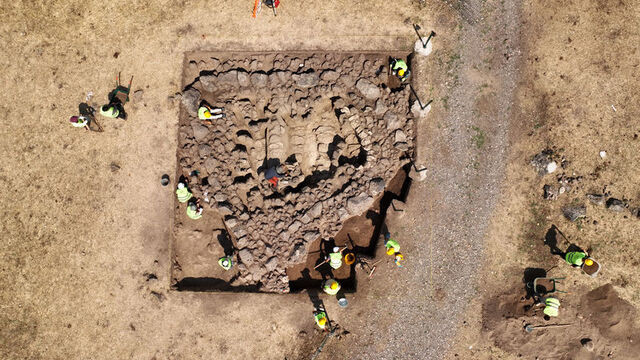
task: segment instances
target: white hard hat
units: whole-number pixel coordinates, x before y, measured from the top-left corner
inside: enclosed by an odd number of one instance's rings
[[[339,252],[340,248],[336,246],[336,247],[333,248],[333,252],[336,253],[334,252]]]
[[[184,187],[184,185],[181,181],[180,184],[179,182],[177,186],[178,188],[179,189],[185,188]]]

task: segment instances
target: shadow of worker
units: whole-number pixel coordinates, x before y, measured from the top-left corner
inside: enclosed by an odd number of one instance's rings
[[[223,249],[225,256],[232,256],[235,252],[235,248],[230,236],[226,230],[222,230],[218,235],[217,239],[219,243]]]
[[[564,258],[565,253],[558,246],[558,235],[560,232],[558,228],[554,225],[552,225],[545,235],[544,244],[549,247],[551,255],[557,255]]]
[[[310,300],[312,303],[315,309],[320,309],[320,308],[324,309],[324,305],[322,301],[319,297],[318,289],[312,285],[317,282],[311,278],[309,269],[304,269],[301,273],[305,283],[309,284],[306,290]]]

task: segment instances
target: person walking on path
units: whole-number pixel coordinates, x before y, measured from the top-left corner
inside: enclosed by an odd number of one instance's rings
[[[392,74],[398,77],[401,82],[405,82],[408,78],[410,74],[410,71],[405,61],[401,59],[392,58],[394,59],[391,62],[390,67]]]
[[[199,200],[197,200],[189,203],[187,207],[186,212],[188,217],[194,220],[198,220],[202,217],[203,207],[199,204]]]
[[[193,195],[192,194],[189,190],[185,183],[181,182],[179,182],[177,186],[176,192],[177,198],[180,203],[184,203],[191,199]]]
[[[339,291],[341,287],[339,283],[334,279],[332,278],[325,281],[323,287],[323,291],[328,294],[331,295],[336,295]]]

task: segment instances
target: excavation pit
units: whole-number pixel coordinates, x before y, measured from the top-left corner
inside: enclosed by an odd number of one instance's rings
[[[414,122],[410,109],[410,89],[389,72],[389,58],[394,57],[406,59],[408,52],[289,52],[285,53],[196,52],[185,55],[177,153],[177,178],[183,176],[189,180],[189,189],[204,207],[202,219],[192,220],[186,216],[186,204],[175,201],[174,226],[172,245],[172,284],[174,289],[197,291],[251,291],[285,293],[319,285],[323,277],[331,276],[338,279],[346,290],[356,290],[354,265],[332,270],[328,265],[313,269],[331,247],[346,245],[365,255],[373,256],[389,198],[400,196],[407,183],[406,170],[414,152],[415,136]],[[225,117],[207,122],[198,119],[198,108],[204,103],[215,108],[224,108]],[[275,190],[265,177],[265,173],[281,164],[286,171]],[[228,272],[218,265],[218,259],[225,254],[232,257],[235,264]]]

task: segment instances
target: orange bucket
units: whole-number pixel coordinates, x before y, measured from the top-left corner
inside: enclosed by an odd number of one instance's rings
[[[347,253],[344,258],[345,262],[347,265],[351,265],[355,263],[356,258],[354,254],[352,253]]]

